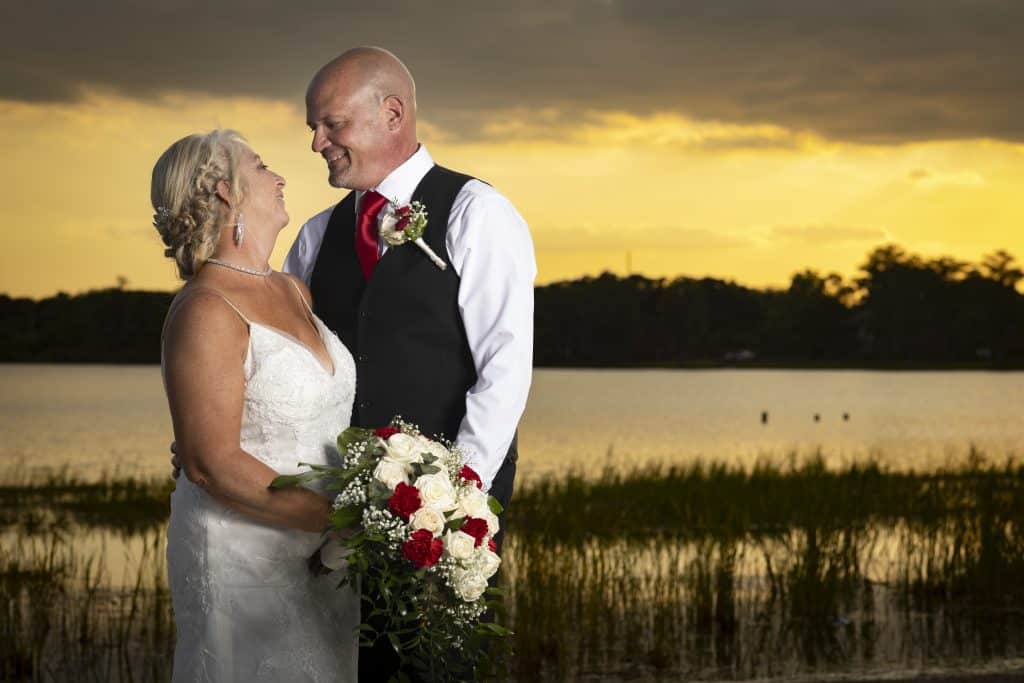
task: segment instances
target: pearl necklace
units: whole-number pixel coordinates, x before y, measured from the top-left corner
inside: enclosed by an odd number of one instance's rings
[[[258,270],[251,268],[226,262],[216,258],[210,257],[205,262],[253,275],[263,277],[268,276],[273,272],[273,268],[268,266],[266,270]]]

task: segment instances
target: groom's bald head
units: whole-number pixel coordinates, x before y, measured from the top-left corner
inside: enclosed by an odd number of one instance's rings
[[[356,189],[368,189],[373,187],[414,153],[417,147],[415,83],[409,71],[397,57],[387,50],[376,47],[358,47],[349,50],[324,65],[313,77],[306,92],[307,122],[314,135],[312,149],[327,160],[331,185]]]
[[[343,53],[323,66],[312,79],[308,91],[332,82],[346,82],[358,88],[367,88],[380,97],[397,96],[414,112],[416,107],[415,90],[415,81],[407,68],[391,51],[378,47],[365,46],[353,48]]]

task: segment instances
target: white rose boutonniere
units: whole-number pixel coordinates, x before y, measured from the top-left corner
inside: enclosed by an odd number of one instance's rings
[[[422,202],[415,201],[408,205],[400,206],[393,202],[389,202],[382,215],[380,223],[380,236],[389,247],[397,247],[409,242],[415,243],[439,269],[446,270],[446,263],[423,241],[422,236],[427,224],[427,213]]]

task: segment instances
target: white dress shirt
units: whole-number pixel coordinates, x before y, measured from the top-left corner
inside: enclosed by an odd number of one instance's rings
[[[488,490],[505,457],[526,404],[532,374],[534,282],[537,273],[532,241],[525,221],[506,198],[486,183],[471,179],[456,195],[449,218],[445,248],[459,280],[458,304],[478,378],[466,394],[466,414],[459,428],[455,443],[468,454],[468,463],[481,477]],[[309,283],[334,205],[311,218],[302,227],[285,260],[283,270]],[[416,186],[435,164],[425,146],[420,145],[416,153],[390,174],[374,190],[399,205],[409,204]],[[387,248],[380,240],[382,252]]]

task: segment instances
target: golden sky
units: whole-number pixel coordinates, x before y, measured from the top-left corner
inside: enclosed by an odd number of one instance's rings
[[[995,112],[1021,94],[999,88],[1000,69],[1021,73],[1016,53],[971,72],[978,49],[964,42],[961,63],[921,47],[916,59],[879,57],[872,47],[880,32],[877,22],[864,24],[864,47],[824,52],[817,67],[803,55],[744,53],[731,62],[633,54],[675,75],[673,88],[660,90],[658,78],[642,72],[639,85],[624,81],[617,62],[583,65],[552,49],[496,56],[476,42],[437,56],[422,45],[399,49],[372,31],[335,42],[343,46],[372,41],[391,47],[407,60],[420,88],[421,137],[439,163],[486,179],[511,199],[532,227],[541,282],[627,269],[650,276],[715,276],[753,285],[784,285],[794,271],[807,267],[853,275],[870,248],[891,241],[922,255],[949,254],[972,262],[1001,247],[1024,258],[1024,139],[1015,122]],[[150,223],[149,180],[153,162],[172,141],[186,134],[218,127],[235,127],[288,183],[286,196],[292,221],[279,238],[272,263],[279,266],[302,221],[343,196],[327,185],[324,163],[310,151],[301,94],[315,66],[340,50],[328,44],[282,65],[275,58],[276,42],[214,69],[221,82],[203,70],[131,69],[131,59],[151,52],[102,47],[105,36],[97,36],[90,53],[39,54],[0,83],[0,185],[4,247],[0,252],[0,293],[34,297],[110,286],[122,275],[133,289],[175,288],[175,274]],[[657,45],[659,17],[648,18],[643,35],[619,13],[605,17],[597,28],[618,40]],[[518,29],[547,46],[565,17],[537,11],[518,18]],[[738,45],[756,18],[747,16],[711,23]],[[936,60],[960,85],[920,78],[930,59]],[[888,78],[917,83],[893,96]],[[815,70],[823,64],[834,64],[834,82]],[[695,41],[692,51],[720,49]],[[767,69],[758,80],[743,70]],[[251,35],[278,35],[249,27]],[[269,65],[261,81],[260,58]],[[858,71],[852,80],[843,65]]]

